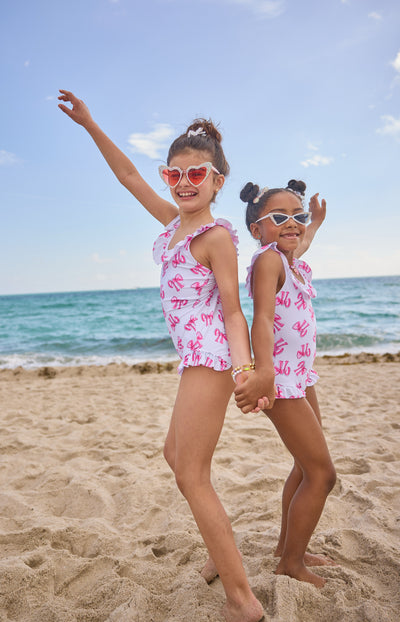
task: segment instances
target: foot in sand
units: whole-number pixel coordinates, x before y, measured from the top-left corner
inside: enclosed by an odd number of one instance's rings
[[[333,560],[325,555],[313,554],[306,552],[304,556],[304,564],[307,566],[338,566],[338,564]]]
[[[218,575],[218,571],[214,562],[212,558],[209,557],[207,561],[201,571],[200,574],[205,580],[209,585]]]
[[[260,622],[265,619],[265,616],[263,608],[261,604],[252,593],[251,601],[238,605],[227,602],[223,608],[222,613],[226,622]]]
[[[200,574],[205,580],[209,585],[219,574],[216,566],[212,558],[210,556],[201,571]],[[240,552],[239,551],[239,554],[242,560],[242,556]]]
[[[314,554],[306,552],[304,556],[304,565],[309,567],[316,566],[338,566],[338,564],[332,559],[324,555],[320,554]],[[281,553],[275,551],[274,557],[281,557]]]
[[[308,582],[321,589],[325,584],[326,580],[318,575],[315,574],[308,570],[304,564],[290,566],[289,564],[282,563],[282,559],[276,569],[275,574],[281,575],[285,575],[303,582]]]

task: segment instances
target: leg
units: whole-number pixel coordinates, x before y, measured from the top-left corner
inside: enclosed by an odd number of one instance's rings
[[[273,556],[281,557],[286,537],[288,513],[291,501],[302,481],[303,477],[303,473],[300,467],[294,462],[293,467],[285,483],[282,494],[281,517],[281,530],[277,546]]]
[[[281,530],[278,544],[274,553],[275,557],[280,557],[283,551],[286,535],[288,510],[292,499],[303,478],[303,473],[301,468],[295,461],[292,469],[285,483],[282,498],[282,509]],[[327,557],[322,555],[316,555],[306,552],[304,556],[304,562],[306,566],[336,565],[334,561]],[[321,426],[322,422],[315,386],[311,386],[306,388],[306,398],[313,410]]]
[[[287,487],[287,509],[286,532],[281,559],[276,570],[277,574],[286,574],[300,580],[308,581],[319,587],[324,584],[324,579],[307,570],[304,561],[307,545],[323,510],[326,498],[335,483],[335,472],[318,417],[305,398],[293,400],[276,400],[273,408],[266,412],[274,424],[284,443],[295,459],[295,468],[301,469],[301,480],[294,491],[294,486],[299,477],[294,471],[290,484],[293,488]]]
[[[222,581],[227,598],[223,613],[227,622],[258,622],[263,616],[262,606],[251,591],[242,565],[241,558],[234,541],[231,525],[211,483],[211,461],[222,428],[227,404],[233,388],[232,380],[229,372],[216,372],[206,367],[186,368],[183,372],[165,445],[164,453],[169,464],[174,471],[178,487],[187,500],[210,555],[214,561]]]
[[[325,565],[332,566],[337,566],[336,562],[330,558],[324,555],[319,555],[313,554],[306,552],[305,554],[304,561],[306,566],[321,566]],[[308,402],[313,410],[322,428],[322,420],[315,385],[313,385],[306,388],[306,398]]]
[[[164,457],[174,473],[175,473],[175,417],[173,412],[171,419],[169,429],[164,447]],[[218,575],[218,571],[212,558],[209,556],[200,573],[208,584],[212,582]]]

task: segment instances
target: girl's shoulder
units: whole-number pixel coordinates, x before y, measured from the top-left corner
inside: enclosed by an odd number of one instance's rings
[[[282,253],[278,250],[276,241],[272,243],[258,248],[255,252],[252,257],[250,266],[247,269],[248,273],[253,271],[254,266],[256,262],[263,261],[275,261],[279,264]]]
[[[180,240],[172,249],[168,249],[169,244],[174,233],[180,225],[180,218],[179,215],[165,226],[164,232],[159,235],[153,246],[153,255],[154,261],[158,264],[162,263],[174,255],[179,251],[188,251],[191,241],[204,233],[212,230],[213,244],[221,242],[225,240],[231,240],[235,247],[237,253],[238,241],[239,241],[237,233],[230,222],[222,218],[219,218],[212,222],[200,226],[192,233],[187,235],[184,239]]]
[[[268,268],[272,270],[275,267],[277,271],[284,269],[284,263],[282,257],[282,253],[278,250],[276,241],[265,246],[261,247],[253,254],[250,266],[247,267],[246,287],[249,296],[252,296],[252,275],[256,263],[259,265],[268,264]]]
[[[212,236],[213,242],[215,242],[219,240],[223,241],[228,239],[228,234],[236,249],[238,245],[239,240],[237,232],[229,221],[223,218],[219,218],[214,221],[200,227],[190,236],[187,236],[192,239],[202,234],[207,231],[213,232],[209,234],[211,239]]]

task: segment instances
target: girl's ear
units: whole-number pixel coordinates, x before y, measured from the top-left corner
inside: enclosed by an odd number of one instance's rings
[[[216,189],[217,192],[222,188],[225,182],[225,176],[222,174],[218,174],[215,179]]]
[[[256,223],[250,223],[250,230],[253,238],[259,240],[261,239],[261,233],[259,227],[260,226]]]

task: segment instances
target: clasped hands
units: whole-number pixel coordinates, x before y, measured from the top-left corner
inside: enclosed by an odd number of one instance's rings
[[[236,377],[236,386],[234,393],[236,404],[244,413],[252,412],[256,413],[262,410],[267,410],[271,409],[274,403],[276,394],[275,379],[275,374],[262,372],[256,370],[251,372],[243,372]]]

